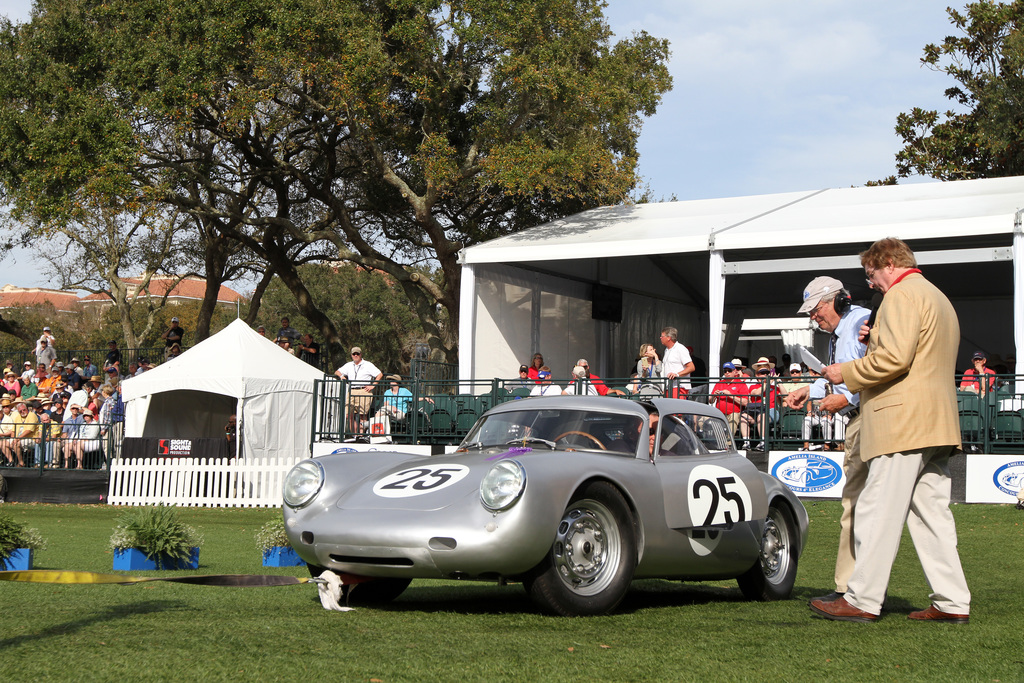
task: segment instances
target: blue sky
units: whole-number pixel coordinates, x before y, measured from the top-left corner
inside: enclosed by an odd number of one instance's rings
[[[945,11],[949,0],[845,0],[797,0],[767,3],[762,0],[642,0],[611,0],[606,11],[612,29],[619,38],[641,30],[671,41],[674,90],[666,95],[656,115],[645,122],[640,142],[640,172],[657,198],[702,199],[861,185],[895,173],[894,156],[901,145],[893,130],[897,114],[917,106],[945,111],[949,104],[942,95],[952,80],[919,65],[924,44],[940,41],[953,30]],[[22,251],[0,263],[0,282],[26,286],[46,284],[30,253]],[[29,0],[0,0],[0,12],[15,20],[28,20]]]

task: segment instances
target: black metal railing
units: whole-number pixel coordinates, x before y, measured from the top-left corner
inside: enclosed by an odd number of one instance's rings
[[[406,401],[390,398],[384,393],[390,383],[383,381],[367,390],[356,389],[361,416],[358,422],[351,417],[353,387],[339,378],[327,378],[316,383],[312,438],[315,442],[375,439],[402,444],[458,444],[482,413],[495,405],[532,396],[538,383],[516,379],[461,381],[453,379],[403,380],[401,385],[410,391]],[[819,400],[809,400],[800,410],[786,407],[783,399],[791,391],[814,381],[815,377],[739,378],[748,388],[748,401],[730,421],[739,447],[757,450],[842,450],[845,446],[845,431],[849,418],[843,410],[836,416],[821,409]],[[965,452],[1024,453],[1024,376],[1000,375],[990,377],[991,386],[978,391],[957,389],[958,409]],[[675,395],[671,382],[659,377],[638,384],[633,378],[604,378],[603,383],[611,390],[608,395],[633,400]],[[692,388],[685,398],[728,410],[729,402],[714,393],[719,382],[731,382],[730,378],[690,378]],[[572,385],[580,394],[588,391],[586,382],[555,378],[552,383],[563,389]],[[400,403],[405,409],[392,412],[387,409]],[[954,380],[959,388],[964,376],[958,375]]]
[[[14,436],[0,436],[0,457],[3,461],[3,466],[31,469],[69,469],[108,470],[111,459],[119,455],[123,438],[123,422],[116,428],[108,424],[99,424],[99,434],[80,434],[85,424],[78,423],[41,422],[37,424],[25,425],[19,424],[14,427]]]

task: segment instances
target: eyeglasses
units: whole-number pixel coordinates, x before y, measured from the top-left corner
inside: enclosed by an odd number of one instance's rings
[[[361,354],[359,353],[354,352],[350,355],[355,356],[361,356]]]

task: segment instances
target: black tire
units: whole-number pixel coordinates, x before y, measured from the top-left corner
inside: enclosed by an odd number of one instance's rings
[[[789,598],[793,589],[797,572],[799,550],[798,545],[798,530],[788,506],[773,503],[769,507],[762,535],[758,561],[746,572],[737,579],[741,591],[747,599],[761,601],[783,600]]]
[[[393,578],[381,578],[356,584],[350,584],[347,604],[351,606],[364,605],[381,605],[389,603],[401,595],[411,583],[411,579]],[[312,577],[319,577],[325,568],[307,563],[307,569]]]
[[[615,487],[605,482],[593,482],[580,491],[566,509],[555,531],[555,540],[544,559],[525,580],[526,589],[532,600],[546,611],[563,616],[587,616],[607,613],[618,605],[628,590],[636,566],[637,544],[633,518],[625,499]]]

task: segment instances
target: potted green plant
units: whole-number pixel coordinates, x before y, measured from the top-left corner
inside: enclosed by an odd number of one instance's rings
[[[120,516],[110,540],[110,546],[114,553],[113,566],[114,570],[193,569],[197,568],[202,537],[194,528],[181,521],[178,511],[174,508],[165,506],[134,508]]]
[[[263,555],[263,566],[283,567],[288,566],[301,566],[306,563],[296,554],[287,537],[282,517],[275,517],[260,528],[256,535],[256,542]]]
[[[10,571],[28,570],[33,567],[33,551],[45,549],[46,543],[37,530],[13,519],[9,514],[0,513],[0,569]]]

